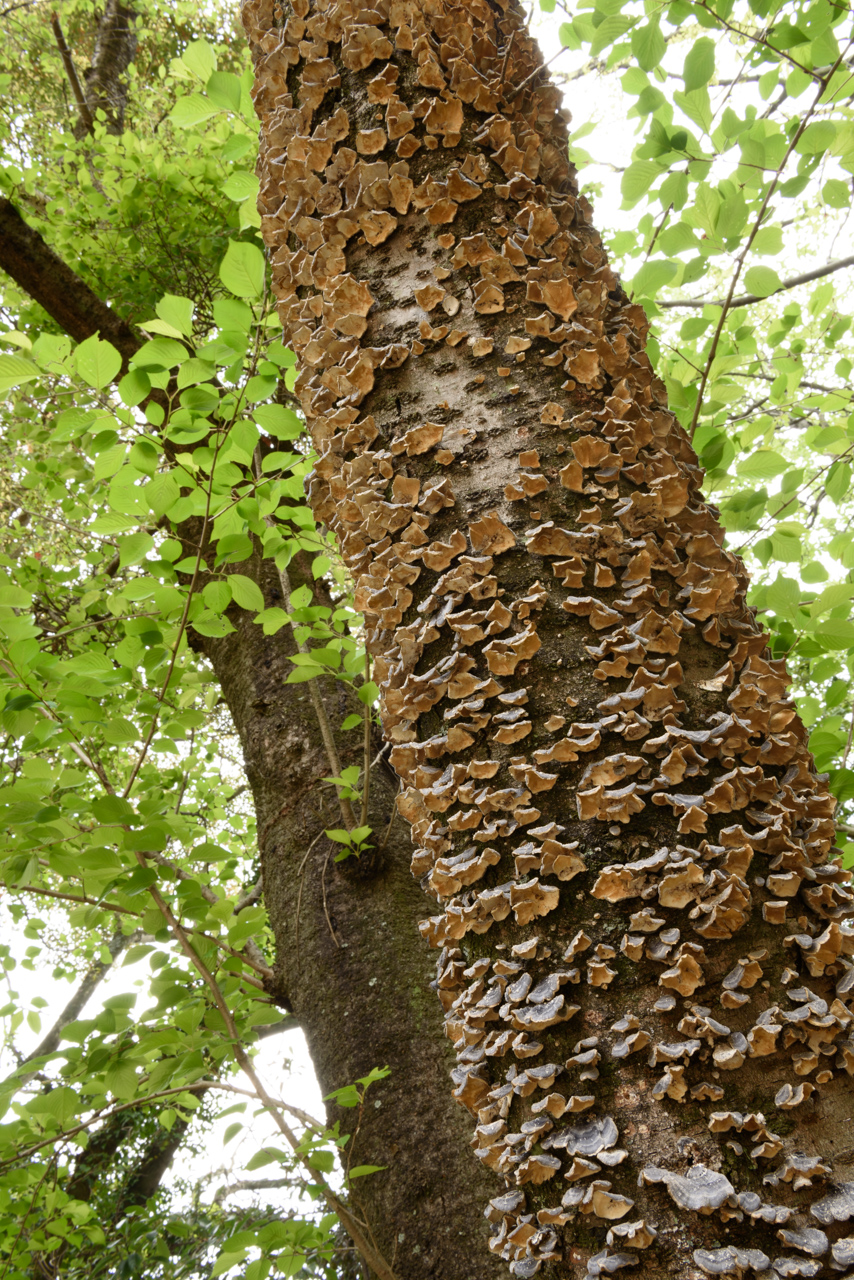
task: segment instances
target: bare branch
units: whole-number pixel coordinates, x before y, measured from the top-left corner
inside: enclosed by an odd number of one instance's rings
[[[751,305],[764,301],[768,298],[831,274],[839,270],[854,266],[854,254],[842,259],[831,262],[822,267],[805,272],[781,282],[780,288],[770,294],[763,296],[748,294],[733,299],[727,304],[730,309]],[[707,306],[724,307],[725,299],[706,300],[702,299],[686,299],[682,298],[666,301],[657,301],[656,305],[662,309],[691,308],[701,309]]]

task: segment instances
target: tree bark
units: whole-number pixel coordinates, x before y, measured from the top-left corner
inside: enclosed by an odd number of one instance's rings
[[[138,42],[135,29],[136,15],[133,5],[126,5],[120,0],[106,0],[104,11],[99,23],[92,63],[84,75],[86,104],[90,117],[88,122],[82,112],[74,130],[75,137],[81,138],[91,131],[91,122],[99,109],[105,113],[107,133],[118,135],[123,132],[128,89],[125,73],[135,57]]]
[[[854,1248],[844,1223],[854,1211],[854,1153],[844,1127],[851,1117],[853,942],[848,876],[833,859],[833,800],[813,765],[784,674],[745,600],[747,577],[700,492],[702,473],[645,354],[646,318],[619,287],[568,164],[566,118],[515,0],[291,0],[246,0],[242,17],[254,53],[261,142],[259,202],[284,332],[300,357],[298,389],[319,455],[311,488],[315,515],[334,531],[354,576],[382,691],[383,724],[417,846],[412,869],[442,906],[422,930],[440,951],[438,987],[457,1058],[453,1094],[474,1118],[476,1156],[506,1182],[486,1210],[496,1229],[490,1248],[517,1275],[593,1276],[631,1266],[644,1280],[712,1274],[839,1275]],[[288,734],[283,722],[262,745],[264,760]],[[345,1029],[352,1012],[330,1001],[325,1010]],[[356,909],[343,892],[335,907],[343,921]],[[404,1250],[395,1261],[402,1275],[415,1274]]]
[[[353,1203],[400,1280],[484,1280],[501,1272],[487,1251],[483,1203],[501,1187],[495,1175],[471,1162],[465,1120],[446,1086],[454,1058],[442,1036],[441,1013],[428,987],[432,977],[429,953],[418,935],[418,924],[430,904],[409,873],[411,848],[405,823],[395,816],[397,781],[382,764],[373,768],[369,817],[376,847],[363,860],[334,863],[336,848],[322,833],[340,824],[334,788],[322,780],[331,773],[306,684],[285,684],[295,646],[289,629],[267,638],[249,615],[235,609],[228,614],[237,630],[222,639],[194,639],[212,663],[240,738],[256,811],[265,901],[276,940],[276,981],[272,992],[294,1015],[304,1031],[323,1095],[354,1082],[377,1067],[390,1067],[388,1078],[370,1089],[363,1112],[328,1105],[329,1118],[355,1137],[344,1151],[345,1163],[382,1165],[382,1172],[354,1181]],[[268,563],[239,566],[260,582],[268,608],[282,604],[276,567]],[[334,730],[353,709],[353,704],[331,680],[323,696]],[[337,737],[343,767],[361,762],[359,734]]]

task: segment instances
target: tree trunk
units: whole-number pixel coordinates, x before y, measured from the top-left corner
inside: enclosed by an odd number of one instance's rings
[[[322,833],[341,824],[333,787],[322,780],[331,773],[306,684],[286,684],[295,647],[289,628],[267,638],[247,613],[234,608],[228,615],[237,629],[222,639],[194,638],[214,666],[240,739],[255,806],[265,899],[276,941],[276,982],[271,993],[293,1012],[304,1031],[323,1095],[352,1083],[376,1067],[390,1067],[390,1077],[371,1089],[363,1113],[329,1105],[329,1116],[355,1137],[343,1153],[346,1163],[382,1165],[384,1171],[354,1182],[353,1204],[402,1280],[486,1280],[501,1273],[487,1251],[483,1205],[502,1185],[492,1172],[478,1169],[469,1154],[467,1126],[446,1085],[454,1057],[443,1040],[440,1011],[428,986],[432,976],[429,952],[417,933],[430,902],[409,874],[411,846],[404,823],[395,815],[396,778],[380,766],[373,769],[370,816],[378,851],[369,864],[334,863],[336,848]],[[269,607],[282,604],[276,567],[269,563],[239,566],[259,581]],[[355,707],[331,680],[324,699],[334,730]],[[360,762],[358,735],[338,740],[343,767]]]
[[[382,688],[382,719],[417,846],[412,869],[442,906],[422,929],[440,953],[438,986],[457,1060],[453,1094],[475,1119],[477,1157],[506,1181],[487,1209],[496,1231],[490,1246],[515,1275],[593,1276],[632,1265],[644,1280],[712,1274],[839,1275],[854,1250],[844,1222],[854,1210],[850,1117],[852,937],[842,926],[852,911],[846,873],[832,860],[833,800],[813,767],[784,676],[745,602],[746,577],[699,492],[701,471],[645,354],[646,318],[619,287],[568,165],[566,119],[515,0],[290,0],[246,0],[243,18],[256,61],[256,104],[261,122],[260,205],[283,325],[303,367],[297,385],[319,455],[311,492],[316,515],[334,531],[355,577]],[[326,938],[321,983],[356,961],[351,999],[314,994],[319,1026],[313,1044],[320,1075],[358,1007],[373,1022],[365,975],[382,980],[390,948],[363,936],[346,954]],[[246,740],[254,778],[297,748],[280,716]],[[266,886],[282,947],[294,889],[293,851],[282,876]],[[342,933],[370,899],[340,879],[332,912]],[[448,1276],[479,1266],[467,1239]],[[420,1274],[403,1241],[394,1260],[400,1276]],[[312,827],[276,843],[278,849],[303,848]],[[420,1077],[395,1082],[418,1106]],[[455,1152],[461,1139],[450,1129],[431,1142]],[[405,1204],[411,1168],[391,1172]],[[265,699],[284,695],[270,672]],[[385,1022],[399,1043],[410,1029]]]

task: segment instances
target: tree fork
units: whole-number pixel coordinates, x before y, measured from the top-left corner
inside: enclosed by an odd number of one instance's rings
[[[422,929],[440,951],[438,988],[457,1055],[453,1095],[474,1117],[476,1155],[507,1187],[484,1208],[495,1229],[490,1248],[517,1275],[593,1276],[631,1266],[644,1280],[712,1274],[839,1275],[854,1257],[846,1222],[854,1211],[854,1154],[849,1141],[854,936],[843,927],[852,909],[847,875],[833,859],[833,800],[813,765],[784,674],[745,600],[747,577],[700,492],[702,472],[644,351],[647,321],[618,285],[567,160],[567,118],[515,0],[378,0],[367,10],[353,0],[247,0],[242,13],[256,63],[255,103],[261,123],[260,208],[284,330],[302,365],[297,387],[319,455],[310,490],[316,516],[338,535],[367,622],[392,762],[407,786],[402,805],[417,846],[412,868],[443,908]]]

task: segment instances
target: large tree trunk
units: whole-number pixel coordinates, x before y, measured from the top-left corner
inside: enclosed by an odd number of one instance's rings
[[[785,691],[787,679],[745,603],[746,577],[699,492],[701,472],[644,353],[645,316],[620,290],[567,163],[565,118],[514,0],[290,0],[246,0],[243,19],[255,54],[262,148],[260,205],[285,332],[303,366],[297,386],[320,455],[311,489],[316,515],[335,532],[354,575],[382,685],[382,718],[417,845],[412,869],[443,907],[423,928],[440,953],[439,990],[457,1057],[453,1094],[475,1119],[477,1157],[507,1183],[487,1209],[496,1231],[491,1246],[515,1274],[596,1275],[632,1265],[644,1280],[712,1274],[839,1275],[854,1245],[837,1243],[854,1208],[850,1119],[852,936],[841,926],[852,910],[846,874],[831,860],[833,804]],[[250,770],[269,769],[271,751],[292,749],[286,723],[249,740]],[[352,1004],[317,996],[345,1040],[367,990],[354,986]],[[343,923],[365,908],[365,888],[338,882],[335,915]],[[357,963],[380,980],[387,949],[360,938]],[[282,914],[293,873],[267,889],[283,946]],[[422,1275],[405,1235],[394,1258],[401,1276]],[[445,1275],[466,1276],[477,1266],[467,1240]],[[313,1040],[321,1076],[335,1036],[329,1026]],[[334,983],[346,959],[327,942],[323,958]],[[410,1168],[392,1173],[405,1204]],[[399,1223],[374,1223],[386,1241]],[[432,1139],[455,1151],[450,1131]]]

